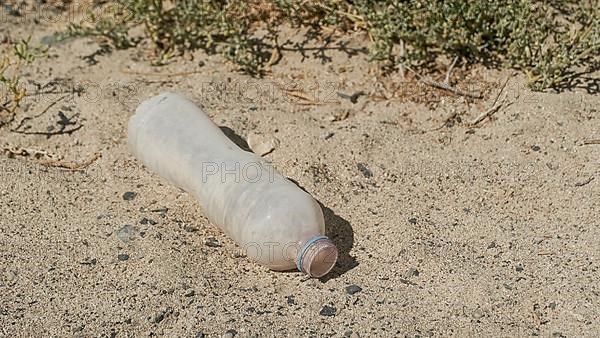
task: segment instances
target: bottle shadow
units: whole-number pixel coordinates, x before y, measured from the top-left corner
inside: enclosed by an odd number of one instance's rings
[[[233,142],[244,151],[252,152],[252,151],[249,146],[245,139],[243,138],[230,128],[225,126],[220,126],[221,131]]]
[[[331,239],[338,249],[338,261],[332,270],[326,275],[319,279],[323,282],[337,278],[356,267],[358,263],[354,257],[349,254],[354,244],[354,233],[351,224],[345,219],[337,214],[332,210],[324,205],[319,201],[317,201],[323,210],[326,227],[326,236]]]
[[[317,200],[323,212],[326,226],[326,231],[325,235],[335,244],[338,250],[338,259],[336,264],[332,270],[326,275],[319,279],[323,282],[337,278],[356,267],[358,263],[354,257],[349,254],[354,244],[354,233],[350,222],[338,215],[332,210]],[[232,129],[222,125],[220,128],[226,136],[242,149],[246,151],[252,152],[247,142]],[[311,194],[295,180],[288,177],[288,179],[305,192]]]

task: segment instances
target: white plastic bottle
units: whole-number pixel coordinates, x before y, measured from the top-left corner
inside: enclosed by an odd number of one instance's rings
[[[336,262],[338,253],[336,247],[324,234],[325,226],[321,208],[313,198],[279,173],[259,156],[241,149],[226,136],[198,107],[181,95],[170,93],[164,93],[145,101],[138,107],[128,126],[128,143],[135,156],[151,169],[177,186],[194,195],[200,202],[208,218],[239,244],[249,257],[274,270],[289,270],[295,267],[313,277],[320,277],[329,272]]]

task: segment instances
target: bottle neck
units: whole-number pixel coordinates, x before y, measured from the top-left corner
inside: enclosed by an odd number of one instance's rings
[[[336,262],[338,257],[338,250],[332,241],[327,237],[323,235],[317,235],[306,241],[300,248],[297,254],[296,263],[298,270],[307,274],[311,277],[319,278],[325,275],[332,269]]]

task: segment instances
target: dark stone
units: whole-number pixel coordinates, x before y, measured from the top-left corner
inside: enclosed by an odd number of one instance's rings
[[[540,151],[541,148],[537,145],[535,145],[530,148],[534,151]]]
[[[409,223],[413,224],[413,225],[417,223],[417,219],[415,218],[411,218],[407,221],[409,221]]]
[[[414,277],[412,276],[418,277],[420,273],[418,269],[414,268],[409,268],[409,269],[406,274],[406,278],[407,278]]]
[[[515,270],[518,272],[520,272],[524,270],[524,269],[521,265],[517,265],[519,266],[516,266]]]
[[[337,309],[336,308],[331,306],[326,305],[324,306],[323,306],[319,313],[322,316],[335,316],[337,311]]]
[[[117,257],[119,261],[125,261],[129,259],[129,255],[125,253],[118,254],[118,257]]]
[[[165,312],[161,311],[155,315],[153,319],[154,323],[158,323],[157,324],[164,320],[165,316]]]
[[[294,294],[286,297],[287,299],[287,304],[290,305],[296,305],[295,298]]]
[[[186,292],[184,296],[187,297],[191,297],[195,295],[195,290],[191,289],[190,290]]]
[[[357,166],[359,170],[363,175],[364,177],[368,178],[373,177],[373,173],[372,172],[366,165],[362,163],[358,163]]]
[[[188,224],[184,224],[183,229],[187,232],[197,232],[198,230],[198,228]]]
[[[236,336],[238,332],[237,331],[233,329],[230,329],[226,331],[225,334],[230,335],[228,336],[232,337]]]
[[[218,241],[217,239],[211,237],[206,240],[205,245],[209,247],[220,247],[222,246]]]
[[[360,286],[356,285],[352,284],[354,285],[350,285],[345,288],[346,292],[347,293],[351,295],[362,291],[362,289]]]
[[[146,225],[148,224],[152,225],[156,225],[157,223],[157,222],[151,219],[149,219],[145,217],[144,218],[143,217],[141,221],[140,219],[140,224]]]
[[[195,336],[195,338],[204,338],[205,336],[206,335],[202,332],[198,332]]]
[[[127,201],[133,200],[136,196],[137,194],[134,192],[128,191],[123,194],[122,198]]]

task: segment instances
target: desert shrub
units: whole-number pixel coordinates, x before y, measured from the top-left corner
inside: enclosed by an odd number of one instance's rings
[[[530,86],[538,90],[561,87],[582,72],[591,72],[598,69],[600,50],[600,23],[599,6],[596,1],[474,0],[445,1],[441,0],[415,1],[386,0],[380,1],[365,0],[347,1],[332,0],[316,1],[268,0],[242,1],[190,0],[173,1],[152,0],[119,0],[116,5],[119,9],[113,18],[100,20],[91,25],[70,25],[69,30],[72,34],[104,36],[118,48],[126,48],[136,45],[128,33],[130,27],[143,24],[146,38],[152,41],[158,52],[160,63],[172,55],[191,49],[203,49],[210,53],[220,53],[249,73],[259,74],[270,61],[273,50],[277,48],[277,31],[281,24],[310,27],[312,32],[317,35],[326,27],[345,32],[356,30],[366,31],[371,39],[370,57],[390,69],[405,66],[424,71],[435,68],[436,63],[443,59],[450,60],[458,58],[464,66],[480,63],[492,67],[509,67],[523,71],[528,77]],[[267,33],[257,34],[259,30]]]

